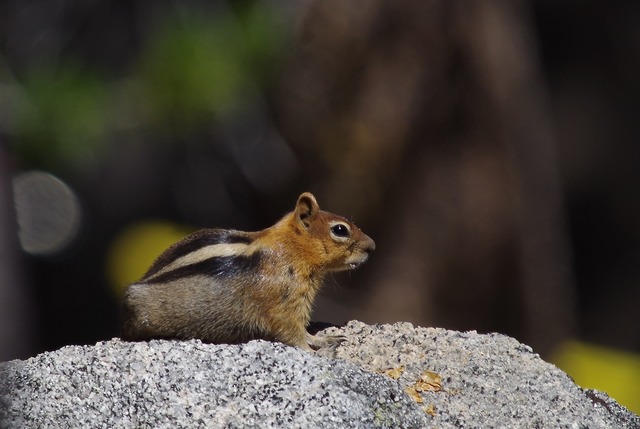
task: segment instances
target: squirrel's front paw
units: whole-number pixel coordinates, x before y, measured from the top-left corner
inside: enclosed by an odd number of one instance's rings
[[[307,339],[307,343],[313,350],[317,351],[321,349],[329,349],[329,351],[334,352],[338,345],[345,341],[346,337],[342,335],[337,335],[327,334],[320,332],[315,335],[307,334],[306,339]]]

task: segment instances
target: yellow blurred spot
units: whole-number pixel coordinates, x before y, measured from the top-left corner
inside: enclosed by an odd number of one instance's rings
[[[185,236],[191,230],[169,222],[159,221],[147,221],[129,226],[116,237],[110,247],[107,256],[107,273],[113,290],[117,297],[121,297],[126,287],[141,278],[153,262],[165,249]]]
[[[566,372],[574,379],[577,384],[584,388],[592,388],[605,392],[619,403],[635,413],[640,413],[640,355],[601,346],[575,341],[568,341],[560,346],[552,358],[553,363]]]

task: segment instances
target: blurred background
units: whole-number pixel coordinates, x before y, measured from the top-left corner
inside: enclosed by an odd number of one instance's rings
[[[322,208],[350,217],[377,242],[377,250],[365,267],[329,282],[317,304],[313,319],[341,323],[355,318],[370,323],[409,321],[417,325],[512,335],[572,375],[581,386],[603,389],[636,413],[640,407],[640,3],[619,1],[512,1],[454,2],[442,0],[305,1],[5,0],[0,3],[0,360],[26,357],[71,344],[90,344],[118,336],[118,303],[125,286],[139,278],[161,250],[196,228],[213,226],[249,230],[267,228],[293,207],[300,192],[313,191]]]

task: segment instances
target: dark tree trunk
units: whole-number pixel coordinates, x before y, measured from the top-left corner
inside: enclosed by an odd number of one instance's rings
[[[351,213],[376,238],[379,246],[361,290],[350,298],[358,316],[368,322],[411,321],[417,324],[504,332],[515,336],[544,352],[571,332],[573,324],[573,287],[568,265],[568,247],[563,233],[562,202],[554,142],[529,19],[530,12],[523,2],[510,0],[481,2],[407,1],[340,2],[333,1],[312,2],[302,26],[299,44],[285,74],[277,99],[283,131],[295,147],[316,161],[307,177],[316,184],[322,204],[337,212]],[[387,235],[376,236],[376,228]]]

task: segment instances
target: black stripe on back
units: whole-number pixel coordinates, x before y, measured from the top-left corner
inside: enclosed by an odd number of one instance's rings
[[[194,232],[165,250],[154,262],[144,276],[143,280],[153,275],[172,262],[179,258],[208,245],[241,243],[250,244],[253,240],[247,234],[240,231],[219,229],[205,229]]]
[[[257,251],[250,255],[214,257],[189,265],[183,266],[159,275],[149,280],[148,284],[169,282],[197,275],[228,278],[248,273],[255,272],[260,264],[261,256],[261,252]]]

